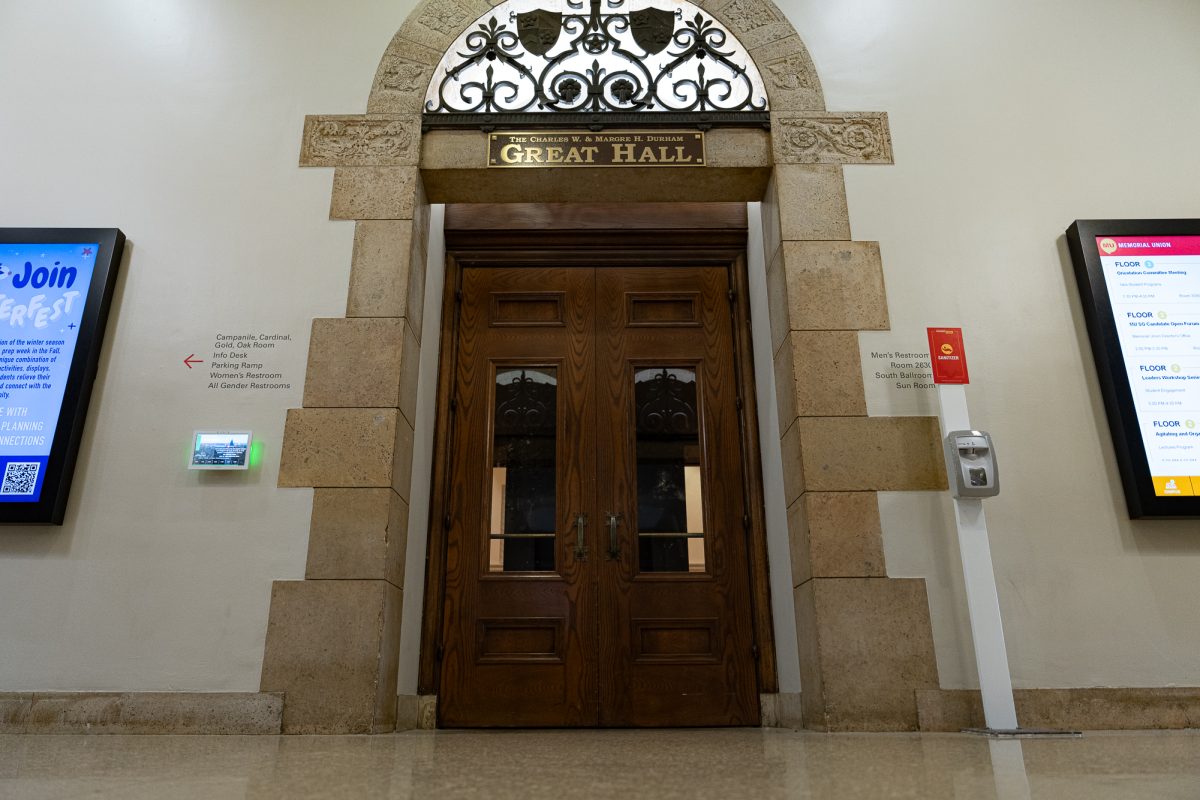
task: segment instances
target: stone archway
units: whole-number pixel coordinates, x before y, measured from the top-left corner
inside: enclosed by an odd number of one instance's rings
[[[632,168],[572,181],[486,170],[482,132],[436,131],[422,134],[420,111],[427,86],[446,49],[475,20],[492,9],[485,0],[425,0],[401,27],[381,59],[365,115],[307,117],[304,127],[300,165],[335,168],[331,218],[356,221],[346,318],[314,320],[302,408],[288,411],[279,485],[315,488],[305,580],[274,583],[261,689],[285,693],[284,733],[382,732],[398,726],[395,695],[401,603],[422,600],[402,593],[418,369],[420,338],[429,203],[603,200],[762,200],[772,333],[799,648],[804,726],[823,730],[912,730],[917,728],[916,691],[939,687],[924,580],[886,577],[876,491],[945,489],[936,418],[867,416],[856,332],[889,327],[879,245],[851,240],[842,169],[846,164],[890,164],[893,156],[885,113],[827,113],[813,62],[791,25],[771,0],[718,0],[698,4],[741,40],[765,78],[771,109],[771,130],[721,129],[710,132],[710,166],[659,173]],[[399,725],[411,728],[417,715],[413,700]]]

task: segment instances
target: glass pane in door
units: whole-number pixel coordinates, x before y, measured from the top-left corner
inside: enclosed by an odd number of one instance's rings
[[[637,530],[640,572],[705,572],[704,490],[701,469],[701,450],[696,369],[691,366],[637,368],[634,373],[637,477]]]
[[[555,367],[535,366],[500,366],[496,371],[493,428],[488,566],[490,572],[543,572],[555,570],[556,531],[557,371]]]

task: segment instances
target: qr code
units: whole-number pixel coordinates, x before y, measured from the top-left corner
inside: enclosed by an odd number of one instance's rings
[[[40,467],[40,462],[9,462],[6,466],[2,484],[0,484],[0,495],[30,495],[34,494]]]

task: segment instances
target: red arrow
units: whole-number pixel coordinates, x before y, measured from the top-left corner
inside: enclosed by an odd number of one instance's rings
[[[191,354],[182,361],[187,366],[189,370],[193,368],[192,365],[196,363],[203,363],[203,359],[195,359],[195,353]]]

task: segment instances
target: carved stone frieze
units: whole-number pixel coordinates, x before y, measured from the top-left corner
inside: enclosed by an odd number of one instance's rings
[[[417,22],[424,26],[444,35],[458,34],[473,18],[470,12],[453,2],[443,2],[430,3],[417,18]]]
[[[420,119],[415,115],[384,117],[340,116],[307,116],[305,122],[300,161],[302,166],[407,166],[416,164],[419,157]]]
[[[724,7],[723,13],[733,25],[743,32],[750,32],[782,20],[777,10],[771,5],[760,0],[734,0]]]
[[[806,58],[801,54],[794,54],[765,65],[764,75],[774,88],[787,90],[816,89],[815,82],[810,74],[811,67]]]
[[[418,26],[406,23],[405,27],[394,36],[379,64],[373,84],[367,110],[368,114],[404,114],[420,112],[424,95],[432,76],[436,64],[441,60],[444,46],[432,47],[418,43],[405,35],[405,30],[416,30]]]
[[[424,95],[434,70],[432,66],[401,57],[385,56],[379,68],[368,105],[368,114],[404,114],[417,113],[421,111]]]
[[[772,119],[772,139],[776,164],[892,164],[893,160],[891,140],[886,113],[837,113],[777,116]]]
[[[388,64],[381,73],[380,84],[382,88],[393,91],[406,92],[423,92],[429,81],[433,69],[425,65],[401,61],[395,61]]]

